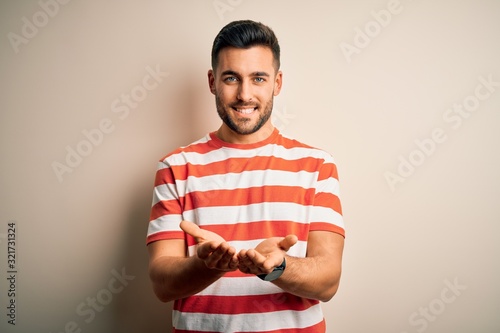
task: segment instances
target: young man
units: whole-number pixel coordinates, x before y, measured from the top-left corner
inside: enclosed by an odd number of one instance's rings
[[[153,204],[147,238],[150,260],[149,269],[154,291],[159,299],[166,302],[174,300],[173,322],[174,332],[325,332],[325,323],[320,304],[331,299],[338,289],[344,240],[344,229],[339,197],[337,170],[332,158],[328,153],[283,136],[271,123],[274,96],[279,94],[282,84],[279,44],[272,30],[263,24],[250,21],[236,21],[225,26],[215,38],[212,51],[212,68],[208,73],[209,90],[215,95],[216,109],[223,123],[218,130],[191,144],[173,151],[160,161],[155,181]]]

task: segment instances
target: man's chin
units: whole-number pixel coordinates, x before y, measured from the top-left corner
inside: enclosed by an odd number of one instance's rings
[[[233,133],[244,136],[253,134],[258,131],[258,127],[257,129],[253,128],[247,129],[249,128],[241,128],[233,127],[229,127]]]

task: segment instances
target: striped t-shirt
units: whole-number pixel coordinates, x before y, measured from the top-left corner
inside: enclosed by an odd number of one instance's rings
[[[285,137],[276,128],[270,137],[258,143],[242,145],[223,142],[213,132],[187,146],[175,150],[160,161],[156,176],[151,214],[146,243],[167,239],[185,239],[189,255],[195,255],[195,241],[180,229],[179,224],[182,220],[188,220],[220,235],[237,250],[254,248],[265,238],[295,234],[299,241],[287,252],[290,256],[305,257],[309,231],[317,230],[334,232],[344,236],[344,227],[339,196],[339,186],[336,166],[330,154]],[[303,298],[287,293],[272,283],[263,281],[254,275],[245,274],[237,270],[226,274],[217,281],[196,295],[175,301],[173,309],[173,325],[176,332],[325,332],[325,325],[323,315],[319,301]]]

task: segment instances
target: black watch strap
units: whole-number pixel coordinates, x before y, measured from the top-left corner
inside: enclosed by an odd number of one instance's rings
[[[282,263],[278,266],[273,269],[273,271],[267,274],[261,274],[257,275],[259,278],[265,281],[272,281],[280,277],[283,273],[286,267],[286,259],[284,258]]]

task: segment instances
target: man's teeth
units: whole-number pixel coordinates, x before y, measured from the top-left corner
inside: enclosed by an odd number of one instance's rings
[[[243,109],[235,109],[239,112],[244,114],[248,114],[252,113],[255,109],[256,108],[247,108]]]

